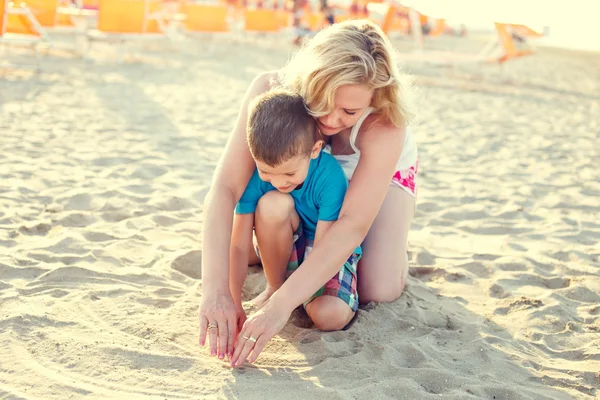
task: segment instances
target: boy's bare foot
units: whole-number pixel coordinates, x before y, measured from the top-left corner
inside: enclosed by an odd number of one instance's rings
[[[255,312],[256,311],[263,307],[263,306],[277,289],[278,288],[272,288],[267,286],[263,292],[261,293],[250,302],[255,308]]]

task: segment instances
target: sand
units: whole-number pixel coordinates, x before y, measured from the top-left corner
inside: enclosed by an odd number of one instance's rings
[[[114,53],[100,45],[93,62],[84,62],[61,50],[50,51],[41,75],[18,69],[0,69],[0,397],[8,399],[204,399],[594,399],[600,395],[600,169],[600,69],[600,54],[548,49],[502,66],[433,67],[412,61],[406,65],[419,87],[420,121],[415,130],[420,151],[419,204],[409,239],[411,267],[406,292],[395,303],[362,305],[355,321],[346,332],[320,333],[299,310],[254,364],[233,370],[199,346],[197,309],[202,292],[201,251],[202,210],[211,175],[235,119],[242,94],[256,73],[281,66],[292,48],[264,39],[235,43],[225,37],[214,46],[194,45],[186,49],[149,49],[123,64],[115,64]],[[252,267],[245,289],[246,300],[261,291],[264,280],[260,269]]]

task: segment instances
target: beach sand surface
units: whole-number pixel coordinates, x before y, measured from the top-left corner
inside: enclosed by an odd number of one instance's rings
[[[252,79],[260,72],[282,66],[292,49],[286,42],[260,38],[244,41],[217,38],[213,48],[197,42],[184,49],[154,48],[137,53],[137,58],[118,65],[110,48],[97,47],[92,62],[84,62],[65,51],[53,50],[45,57],[43,74],[17,69],[0,69],[0,397],[8,399],[187,399],[210,398],[237,399],[586,399],[598,398],[600,383],[600,82],[600,54],[551,49],[499,66],[436,67],[412,60],[404,65],[415,77],[420,118],[414,129],[419,148],[418,206],[409,237],[410,276],[404,294],[395,303],[362,305],[353,324],[346,331],[323,333],[316,330],[303,312],[296,310],[282,332],[269,343],[256,363],[234,370],[198,345],[198,304],[202,294],[201,239],[203,202],[215,167],[237,115],[242,96]],[[265,282],[260,268],[252,267],[243,293],[247,301],[260,292]]]

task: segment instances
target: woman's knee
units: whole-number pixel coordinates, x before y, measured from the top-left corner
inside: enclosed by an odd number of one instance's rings
[[[367,277],[363,275],[362,278],[368,281],[361,284],[361,277],[359,274],[358,285],[359,300],[361,304],[366,304],[372,302],[390,303],[398,299],[404,291],[408,275],[409,268],[407,255],[396,260],[399,265],[390,271],[390,276],[385,277],[379,276],[373,276]],[[362,263],[358,268],[370,268]]]
[[[294,201],[292,197],[288,194],[281,193],[274,190],[266,193],[260,198],[255,211],[255,222],[264,222],[279,223],[289,219],[295,209]]]
[[[404,289],[408,273],[407,243],[410,225],[414,212],[414,198],[400,188],[391,187],[369,232],[363,243],[363,255],[358,268],[358,277],[357,282],[360,302],[364,304],[370,302],[392,302],[400,297]]]
[[[359,294],[359,300],[361,304],[366,304],[371,302],[388,303],[392,302],[398,299],[402,294],[404,290],[406,281],[405,279],[394,279],[381,284],[377,291],[372,291],[366,290]]]
[[[306,310],[309,316],[317,328],[322,331],[331,331],[342,330],[351,320],[355,313],[344,301],[339,298],[332,296],[320,296],[315,299],[306,306]]]

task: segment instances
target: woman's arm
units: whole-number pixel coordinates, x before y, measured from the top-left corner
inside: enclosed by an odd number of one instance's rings
[[[244,191],[255,168],[255,164],[251,156],[246,139],[246,129],[249,103],[257,96],[269,89],[270,80],[276,73],[271,72],[262,74],[255,78],[246,93],[240,109],[237,122],[229,138],[214,174],[211,187],[204,201],[204,214],[202,238],[202,264],[203,292],[210,290],[228,290],[228,276],[229,252],[232,230],[234,208]]]
[[[401,154],[405,137],[405,129],[395,128],[375,124],[361,134],[361,152],[360,159],[346,194],[339,218],[323,235],[319,242],[297,270],[291,275],[277,292],[270,299],[275,302],[280,302],[290,311],[305,301],[337,272],[355,248],[363,241],[385,198],[398,160]]]
[[[243,325],[247,318],[245,311],[242,305],[242,298],[243,286],[247,276],[248,270],[248,263],[250,247],[252,242],[252,237],[254,221],[254,213],[249,214],[238,214],[234,216],[230,255],[230,264],[229,268],[230,272],[229,285],[231,295],[233,299],[236,310],[236,333],[241,330]]]
[[[254,213],[250,214],[239,214],[234,216],[233,230],[232,232],[230,256],[230,276],[229,283],[230,291],[237,308],[240,308],[242,304],[242,289],[247,276],[250,245],[252,241],[252,236],[254,220]]]
[[[255,78],[244,96],[236,125],[229,138],[214,174],[212,184],[204,203],[204,214],[202,238],[202,296],[199,309],[200,329],[199,343],[204,346],[207,334],[210,340],[211,355],[217,355],[221,358],[233,354],[236,329],[236,311],[229,287],[229,257],[234,209],[245,189],[255,168],[246,140],[246,128],[249,103],[258,95],[268,90],[274,73],[266,73]]]

